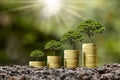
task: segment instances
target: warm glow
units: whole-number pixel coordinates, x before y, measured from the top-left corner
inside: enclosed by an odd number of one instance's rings
[[[10,11],[18,11],[20,10],[24,12],[30,12],[27,14],[31,14],[35,13],[37,15],[37,19],[36,17],[34,21],[35,23],[35,27],[41,31],[43,31],[48,34],[51,33],[59,33],[57,34],[61,35],[65,32],[70,29],[74,29],[72,28],[78,25],[76,24],[78,24],[80,20],[87,18],[90,18],[93,11],[92,10],[94,6],[95,6],[97,2],[101,2],[102,1],[90,0],[8,0],[12,3],[15,4],[19,4],[19,6],[17,6]],[[32,16],[31,17],[32,19]]]
[[[59,0],[41,0],[43,1],[39,0],[39,2],[43,4],[42,15],[46,17],[49,17],[59,12],[62,6],[60,5],[62,5],[61,2],[63,1]]]

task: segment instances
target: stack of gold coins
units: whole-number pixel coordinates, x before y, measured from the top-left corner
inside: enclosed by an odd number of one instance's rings
[[[97,67],[97,59],[96,61],[97,57],[96,46],[94,43],[87,43],[82,45],[83,55],[83,61],[84,59],[83,63],[84,67],[93,68]]]
[[[47,56],[47,64],[49,68],[57,68],[61,67],[61,57],[59,56]]]
[[[77,50],[64,50],[64,66],[67,68],[73,68],[78,67],[79,63],[79,51]]]
[[[38,67],[43,67],[44,66],[44,62],[40,61],[30,61],[29,64],[29,66]]]

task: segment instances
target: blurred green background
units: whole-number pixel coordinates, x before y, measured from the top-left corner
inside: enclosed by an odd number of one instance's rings
[[[120,13],[120,0],[68,0],[61,0],[61,2],[54,2],[51,0],[45,0],[50,2],[49,3],[45,3],[40,0],[0,0],[0,65],[18,64],[22,64],[23,65],[28,64],[29,58],[29,54],[32,50],[37,49],[42,50],[47,54],[45,55],[49,55],[49,52],[45,51],[44,50],[44,46],[46,42],[53,39],[58,40],[59,40],[62,35],[67,31],[76,29],[80,22],[86,19],[90,18],[100,22],[102,24],[106,27],[106,29],[102,35],[99,34],[95,35],[93,40],[96,44],[97,46],[98,60],[98,65],[100,65],[112,63],[120,63],[120,46],[119,48],[120,42]],[[81,44],[87,41],[86,39],[85,41],[77,45],[78,49],[81,51]],[[62,49],[59,53],[63,56],[63,50]]]

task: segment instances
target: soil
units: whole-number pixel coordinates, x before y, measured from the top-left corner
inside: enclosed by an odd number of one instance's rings
[[[100,67],[94,68],[76,67],[78,68],[63,68],[65,67],[58,68],[54,68],[56,69],[46,67],[38,68],[33,67],[29,66],[25,65],[27,66],[14,65],[10,66],[0,66],[0,80],[120,80],[120,64],[116,64],[118,63],[114,64],[106,64]]]

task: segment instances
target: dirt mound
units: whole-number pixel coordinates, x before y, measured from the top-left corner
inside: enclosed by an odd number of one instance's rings
[[[71,68],[63,68],[65,67],[57,68],[55,69],[46,67],[40,68],[36,68],[28,66],[12,65],[14,66],[0,66],[0,80],[120,80],[120,64],[105,64],[104,66],[95,68],[93,69],[83,67]]]

